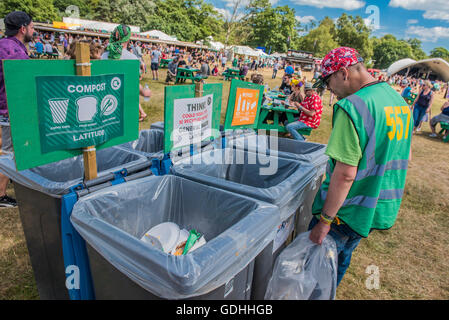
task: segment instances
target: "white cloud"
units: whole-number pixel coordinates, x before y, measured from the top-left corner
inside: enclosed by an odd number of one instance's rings
[[[417,19],[411,19],[407,20],[407,25],[416,24],[419,22]]]
[[[441,38],[445,39],[449,39],[449,28],[442,27],[438,27],[428,28],[420,26],[411,26],[406,32],[407,35],[411,35],[416,36],[421,40],[424,42],[436,42]]]
[[[303,24],[307,24],[313,21],[314,21],[318,20],[313,16],[306,16],[300,17],[302,16],[297,16],[295,17],[297,21]]]
[[[391,0],[389,4],[390,7],[402,8],[408,10],[418,10],[425,11],[423,15],[424,18],[428,19],[449,21],[449,8],[447,0],[434,0],[430,1],[422,0]]]
[[[359,9],[365,6],[365,2],[360,0],[292,0],[292,2],[299,5],[310,6],[321,8],[327,7],[330,8],[338,8],[348,10],[354,10]]]

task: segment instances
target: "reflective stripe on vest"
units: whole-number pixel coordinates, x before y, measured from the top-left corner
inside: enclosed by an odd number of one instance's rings
[[[398,200],[402,199],[403,194],[404,190],[402,189],[394,189],[392,190],[381,190],[378,198],[371,197],[362,195],[351,198],[345,200],[342,206],[356,205],[368,208],[376,208],[378,200]],[[327,191],[321,189],[321,197],[323,200],[326,199]]]

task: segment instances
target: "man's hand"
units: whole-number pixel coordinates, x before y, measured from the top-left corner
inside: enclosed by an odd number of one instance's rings
[[[324,239],[330,230],[331,226],[324,223],[320,221],[320,222],[315,225],[312,229],[309,238],[311,241],[317,244],[321,245]]]

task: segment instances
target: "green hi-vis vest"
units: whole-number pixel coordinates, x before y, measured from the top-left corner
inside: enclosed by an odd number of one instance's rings
[[[365,238],[372,229],[390,229],[395,222],[400,206],[404,189],[410,153],[411,141],[413,127],[411,110],[402,97],[384,81],[361,89],[353,95],[339,101],[334,107],[334,115],[337,108],[343,109],[351,119],[358,134],[363,154],[358,166],[358,172],[346,199],[336,215],[354,231]],[[326,172],[326,177],[315,199],[312,210],[315,215],[321,213],[335,165],[335,160],[329,159]]]

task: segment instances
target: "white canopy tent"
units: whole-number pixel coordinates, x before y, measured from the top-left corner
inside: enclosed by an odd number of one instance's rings
[[[232,49],[233,53],[236,54],[248,56],[255,57],[259,57],[260,55],[257,51],[252,49],[252,48],[245,46],[233,46]]]
[[[430,75],[433,75],[445,82],[449,82],[449,63],[441,58],[434,58],[417,61],[407,58],[398,61],[394,63],[389,67],[387,71],[387,75],[390,76],[402,71],[402,73],[406,72],[406,75],[416,74],[421,77],[429,78]]]
[[[169,41],[177,41],[177,39],[176,37],[172,37],[161,31],[157,30],[151,30],[146,32],[138,33],[142,36],[146,36],[155,37],[162,40]]]

